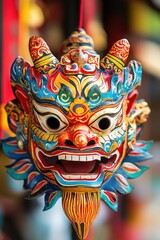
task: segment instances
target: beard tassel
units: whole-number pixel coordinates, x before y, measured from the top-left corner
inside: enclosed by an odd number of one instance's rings
[[[99,211],[100,207],[100,193],[99,189],[90,189],[87,191],[88,189],[82,189],[78,191],[77,190],[79,189],[68,189],[68,191],[67,188],[62,192],[62,205],[65,213],[71,222],[79,238],[82,239],[86,238],[88,234],[91,225],[93,221],[96,217]]]

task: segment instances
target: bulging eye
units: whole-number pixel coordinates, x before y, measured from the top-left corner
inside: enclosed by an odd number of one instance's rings
[[[45,119],[43,118],[44,123],[43,125],[47,131],[48,132],[58,132],[64,130],[68,125],[68,123],[65,118],[62,114],[57,115],[53,114],[48,115],[44,116],[45,118]],[[42,118],[41,119],[42,121]]]
[[[60,120],[55,117],[51,116],[52,117],[48,117],[46,121],[47,126],[51,129],[54,130],[60,129],[59,128],[61,124]]]
[[[113,124],[113,120],[110,116],[106,115],[102,115],[104,116],[101,116],[95,119],[92,118],[91,120],[94,120],[90,122],[90,127],[94,130],[100,132],[107,131],[112,128]]]
[[[111,123],[109,118],[107,117],[103,117],[105,118],[100,119],[98,123],[99,128],[102,130],[107,130],[110,126]]]
[[[64,114],[57,109],[42,107],[40,108],[41,112],[37,110],[36,108],[34,112],[37,119],[43,130],[44,129],[47,133],[52,134],[57,133],[67,128],[69,124],[67,119]]]
[[[90,118],[88,123],[91,129],[96,132],[99,133],[108,134],[111,130],[112,132],[114,128],[119,125],[123,118],[122,117],[122,110],[123,110],[122,106],[122,102],[119,103],[111,105],[107,105],[106,108],[104,108],[98,111],[93,112],[93,114]]]

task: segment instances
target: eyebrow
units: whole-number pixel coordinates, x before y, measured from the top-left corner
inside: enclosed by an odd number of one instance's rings
[[[38,113],[42,115],[50,114],[52,113],[56,115],[56,113],[54,112],[58,111],[63,113],[61,114],[66,114],[69,112],[63,108],[64,107],[59,104],[60,103],[54,102],[47,102],[46,104],[46,102],[39,104],[40,103],[34,100],[33,103],[34,110]]]

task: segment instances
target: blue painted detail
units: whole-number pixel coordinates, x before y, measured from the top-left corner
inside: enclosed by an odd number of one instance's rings
[[[112,210],[117,211],[118,209],[118,199],[117,197],[117,201],[116,201],[113,203],[112,203],[104,192],[105,191],[101,190],[100,195],[101,198]]]
[[[110,90],[105,93],[102,94],[102,101],[107,99],[109,101],[117,101],[121,99],[124,95],[129,94],[138,84],[139,86],[141,82],[142,72],[142,66],[137,63],[137,62],[133,60],[133,61],[130,62],[129,67],[124,67],[122,73],[118,75],[116,74],[112,75],[111,78],[111,85]],[[131,82],[128,81],[130,71],[132,71],[133,75],[133,78]]]
[[[67,180],[63,179],[56,171],[55,175],[56,179],[61,186],[71,187],[76,186],[83,186],[97,188],[97,187],[101,187],[101,185],[103,181],[104,176],[104,172],[101,173],[99,177],[95,180],[90,181],[88,180]]]
[[[45,206],[43,210],[44,211],[48,210],[54,206],[58,200],[58,199],[62,197],[61,191],[57,191],[57,192],[54,197],[50,203],[51,204],[47,203],[50,202],[48,200],[50,196],[53,192],[52,190],[50,191],[48,191],[45,195]]]
[[[47,210],[48,207],[48,209],[52,207],[55,200],[55,202],[57,201],[60,196],[60,191],[59,187],[49,182],[41,188],[37,192],[32,194],[32,191],[40,181],[45,180],[46,180],[43,175],[42,173],[38,172],[29,154],[27,154],[29,153],[19,149],[16,141],[16,137],[10,137],[10,138],[3,140],[1,140],[3,150],[6,155],[7,156],[14,161],[11,164],[7,166],[8,170],[7,171],[10,176],[17,180],[22,180],[24,181],[24,185],[23,185],[25,189],[30,190],[30,195],[29,193],[28,198],[31,198],[36,197],[40,195],[47,194],[45,204]],[[57,196],[54,201],[53,201],[49,204],[48,205],[47,200],[49,197],[54,191],[56,191],[58,195]],[[33,179],[29,182],[28,183],[28,178],[29,174],[35,172],[36,174]],[[30,165],[25,172],[17,171],[26,166],[28,164]]]
[[[147,152],[152,145],[152,141],[148,142],[142,141],[138,141],[133,151],[130,152],[123,160],[121,165],[117,171],[102,185],[103,180],[104,176],[104,172],[94,181],[80,180],[82,181],[73,181],[75,180],[70,181],[62,179],[58,173],[55,173],[56,178],[60,185],[67,187],[78,186],[97,187],[101,187],[101,199],[112,209],[116,212],[118,205],[118,201],[112,204],[104,193],[104,190],[114,192],[118,198],[118,193],[125,194],[129,193],[133,190],[133,186],[128,182],[128,179],[135,178],[139,177],[142,173],[148,169],[146,166],[138,165],[139,162],[142,162],[152,157],[148,152]],[[43,175],[37,170],[32,161],[28,153],[19,149],[16,143],[16,138],[12,137],[2,141],[2,148],[4,152],[9,158],[14,159],[14,162],[8,166],[8,173],[14,178],[18,180],[24,180],[24,185],[25,189],[29,189],[32,191],[35,187],[41,180],[45,179]],[[39,190],[39,191],[32,195],[32,193],[28,196],[29,198],[44,194],[45,194],[45,205],[44,210],[50,209],[57,201],[61,197],[61,193],[59,187],[49,182],[48,183]],[[131,163],[140,169],[137,173],[128,172],[123,168],[123,164],[128,162]],[[32,164],[25,173],[18,172],[16,171],[27,164]],[[29,184],[27,180],[30,173],[34,172],[38,173],[37,174]],[[56,191],[57,192],[55,196],[49,204],[48,200],[51,194]],[[123,184],[118,180],[117,176],[121,176],[125,183]],[[134,155],[134,151],[136,154]]]
[[[118,206],[119,205],[113,206],[112,204],[105,195],[103,191],[104,190],[108,190],[106,191],[114,192],[117,196],[117,200],[118,198],[118,193],[125,194],[132,192],[133,188],[133,187],[128,181],[128,179],[135,178],[139,177],[142,173],[148,169],[148,167],[140,165],[137,164],[153,157],[147,152],[152,145],[152,141],[146,142],[148,141],[138,141],[133,151],[132,151],[127,155],[126,156],[122,162],[121,165],[107,181],[102,185],[101,192],[101,197],[104,201],[111,209],[116,211]],[[140,169],[137,173],[128,172],[123,168],[123,164],[128,162],[131,163]],[[117,175],[122,176],[124,184],[120,181],[118,181]],[[135,156],[133,153],[135,153],[136,152]]]

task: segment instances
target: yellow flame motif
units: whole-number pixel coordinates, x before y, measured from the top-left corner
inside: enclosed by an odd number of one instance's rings
[[[72,223],[73,226],[77,234],[80,239],[84,239],[86,238],[90,228],[90,226],[97,215],[99,211],[100,207],[100,193],[99,189],[78,188],[68,189],[66,187],[62,193],[62,204],[64,211]]]

